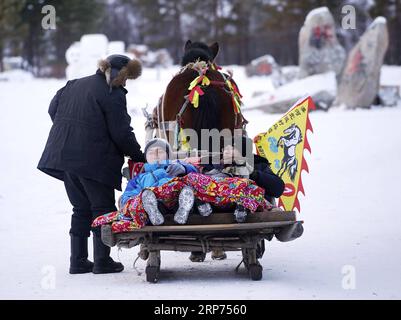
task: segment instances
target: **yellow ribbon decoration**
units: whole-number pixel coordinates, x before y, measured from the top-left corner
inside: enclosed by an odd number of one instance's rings
[[[202,85],[205,86],[209,86],[210,85],[210,81],[208,77],[204,76],[203,80],[202,81]]]
[[[193,104],[194,108],[198,108],[199,104],[199,93],[196,91],[193,96],[193,98],[191,102]]]
[[[188,88],[189,91],[193,89],[198,83],[200,76],[197,77],[191,82],[189,87]]]
[[[240,113],[241,107],[241,100],[239,96],[235,91],[233,86],[230,80],[226,80],[226,83],[230,91],[233,96],[233,100],[235,105],[234,104],[235,109],[235,113]]]
[[[204,86],[208,86],[210,85],[210,81],[208,77],[204,76],[198,76],[191,82],[189,87],[188,88],[189,91],[193,89],[200,81],[200,78],[203,77],[201,85]]]
[[[186,136],[184,131],[181,127],[180,130],[180,136],[181,150],[188,151],[192,150],[191,149],[191,147],[188,141],[187,140],[187,136]]]
[[[203,75],[196,77],[190,84],[190,85],[188,88],[189,91],[191,91],[195,89],[199,84],[200,81],[201,83],[201,85],[204,86],[209,86],[210,84],[211,83],[209,78],[204,75]],[[199,92],[197,91],[195,91],[192,98],[191,102],[195,108],[198,108],[199,104]],[[202,81],[199,80],[203,79],[202,80]]]

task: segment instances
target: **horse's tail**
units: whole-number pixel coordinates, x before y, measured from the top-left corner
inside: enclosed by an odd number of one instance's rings
[[[198,138],[198,150],[202,149],[202,134],[201,136],[202,129],[209,129],[207,130],[216,129],[221,130],[220,125],[221,113],[219,97],[216,87],[210,86],[203,89],[204,93],[203,95],[199,97],[199,104],[198,108],[191,108],[192,112],[193,129],[196,131]],[[212,151],[212,142],[210,138],[208,142],[203,141],[203,146],[208,145],[208,150]]]

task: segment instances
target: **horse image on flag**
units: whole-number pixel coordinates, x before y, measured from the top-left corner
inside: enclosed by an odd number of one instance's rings
[[[290,176],[291,181],[294,181],[298,170],[298,162],[296,156],[296,149],[297,145],[303,141],[302,136],[301,130],[294,122],[292,125],[283,131],[286,135],[280,137],[277,145],[282,147],[284,152],[284,156],[281,161],[281,166],[277,174],[281,179],[283,175],[287,170]]]
[[[298,198],[298,191],[305,195],[302,183],[301,172],[304,170],[309,172],[308,167],[303,155],[304,148],[311,152],[306,133],[308,130],[313,131],[309,118],[309,110],[315,109],[312,99],[308,97],[299,101],[269,129],[267,132],[257,135],[254,140],[258,154],[271,162],[271,170],[285,181],[285,189],[283,194],[279,199],[278,205],[287,211],[292,211],[295,207],[300,213],[300,206]]]

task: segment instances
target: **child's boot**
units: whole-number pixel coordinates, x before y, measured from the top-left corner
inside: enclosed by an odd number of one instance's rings
[[[143,205],[144,208],[149,218],[152,225],[160,225],[164,223],[164,218],[160,211],[158,207],[158,204],[156,196],[151,190],[144,190],[142,193],[141,197]]]
[[[197,200],[196,203],[197,208],[200,215],[206,217],[210,215],[213,211],[211,206],[210,203],[199,201],[201,200]]]
[[[179,224],[185,224],[187,221],[190,212],[194,204],[195,198],[194,200],[194,195],[193,191],[190,187],[186,186],[181,190],[178,201],[179,203],[179,207],[177,211],[174,216],[174,221]]]
[[[235,218],[238,223],[242,223],[245,222],[247,215],[247,210],[241,205],[237,205],[236,210],[235,208],[234,214]]]

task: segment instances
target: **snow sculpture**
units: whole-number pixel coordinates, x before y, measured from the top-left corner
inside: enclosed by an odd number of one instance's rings
[[[342,70],[346,56],[344,48],[339,43],[336,35],[334,19],[327,7],[323,7],[312,10],[307,16],[303,26],[300,31],[298,40],[299,44],[299,58],[300,72],[299,77],[302,78],[315,74],[324,73],[330,71],[334,71],[338,77]]]
[[[275,60],[273,56],[269,55],[265,55],[253,60],[246,66],[245,70],[246,74],[248,77],[257,76],[270,75],[275,72],[278,72],[279,67]]]
[[[388,48],[389,40],[386,18],[378,17],[371,24],[354,47],[350,52],[341,79],[338,90],[338,94],[336,103],[343,103],[349,108],[368,107],[372,104],[378,93],[380,84],[380,72],[383,62],[384,56]]]
[[[112,54],[126,54],[124,42],[116,41],[109,42],[106,36],[102,34],[88,34],[81,37],[80,41],[72,44],[66,51],[66,58],[68,65],[66,69],[66,76],[68,80],[91,75],[96,71],[98,62],[101,59]]]

